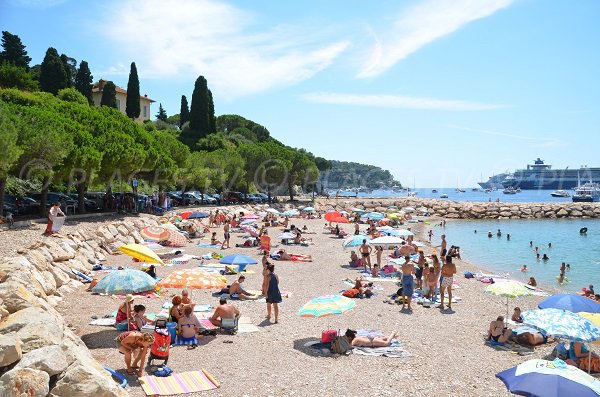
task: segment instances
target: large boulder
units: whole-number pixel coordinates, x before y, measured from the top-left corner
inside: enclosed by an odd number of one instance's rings
[[[45,346],[58,345],[62,340],[64,332],[64,324],[60,318],[39,307],[30,307],[12,314],[4,321],[0,325],[0,334],[7,334],[11,332],[16,332],[18,336],[23,343],[22,348],[23,353],[27,353]]]
[[[14,363],[20,360],[22,356],[21,346],[21,342],[16,333],[11,333],[4,335],[0,335],[0,367],[5,367]]]
[[[10,313],[14,313],[20,310],[34,306],[36,306],[36,298],[22,281],[10,279],[8,281],[0,284],[0,296],[6,309]]]
[[[53,345],[40,348],[32,351],[24,355],[15,368],[32,368],[46,372],[50,376],[56,375],[61,373],[67,369],[68,365],[65,353],[64,353],[59,345]]]
[[[74,251],[72,250],[67,251],[60,245],[52,240],[47,240],[45,244],[52,257],[52,262],[59,262],[68,260],[74,258]]]
[[[0,389],[3,397],[46,397],[49,392],[49,384],[50,378],[47,373],[39,370],[27,368],[16,368],[0,376]]]
[[[126,396],[127,394],[111,377],[109,373],[102,368],[95,362],[91,360],[77,361],[70,366],[56,385],[50,392],[49,397],[113,397]]]

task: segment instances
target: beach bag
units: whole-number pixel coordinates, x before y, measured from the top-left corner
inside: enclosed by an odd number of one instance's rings
[[[332,353],[339,354],[345,354],[352,349],[352,347],[350,343],[346,337],[344,336],[338,336],[333,340],[331,348]]]
[[[467,272],[464,273],[464,277],[468,279],[474,278],[474,277],[473,273],[467,271]]]
[[[553,356],[564,360],[568,359],[569,356],[568,351],[565,346],[564,342],[560,342],[553,350],[552,353]]]
[[[171,371],[173,370],[165,365],[162,365],[158,370],[153,373],[154,376],[159,377],[167,377],[171,375],[173,371]]]
[[[322,331],[321,342],[322,343],[331,343],[338,335],[336,330],[329,329],[329,330]]]
[[[343,292],[342,295],[349,298],[354,298],[358,296],[359,294],[359,290],[357,289],[352,288]]]

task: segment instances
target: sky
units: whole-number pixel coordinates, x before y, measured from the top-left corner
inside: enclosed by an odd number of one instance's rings
[[[157,101],[151,112],[155,115],[161,102],[168,115],[179,113],[181,94],[190,99],[197,76],[204,75],[214,96],[216,114],[237,114],[268,127],[272,136],[288,145],[303,148],[324,158],[373,164],[388,170],[402,183],[411,187],[470,187],[496,173],[523,168],[539,156],[554,168],[600,166],[600,78],[600,3],[596,0],[375,0],[281,1],[161,0],[95,1],[79,0],[0,0],[0,28],[20,36],[35,64],[41,63],[48,46],[89,64],[95,81],[102,77],[126,88],[130,62],[136,62],[142,92]]]

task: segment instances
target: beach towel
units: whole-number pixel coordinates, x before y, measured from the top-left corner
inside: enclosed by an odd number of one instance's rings
[[[403,358],[411,356],[404,348],[400,341],[395,338],[390,345],[386,347],[353,347],[352,353],[360,355],[371,356],[387,357],[392,358]]]
[[[507,351],[515,353],[519,355],[528,355],[534,352],[533,348],[527,347],[511,342],[499,343],[488,340],[484,343],[496,350]]]
[[[201,328],[208,330],[215,330],[219,328],[219,327],[211,323],[209,319],[199,319],[200,324]]]
[[[168,377],[145,376],[138,379],[144,391],[148,396],[157,395],[173,395],[203,391],[212,390],[220,387],[219,383],[204,369],[200,369],[202,370],[185,372],[178,374],[174,374]]]
[[[373,338],[380,337],[384,337],[385,335],[381,332],[377,330],[373,329],[360,329],[358,330],[357,331],[357,336],[362,337]]]
[[[195,256],[194,256],[186,254],[179,256],[169,260],[164,264],[168,265],[178,265],[187,264],[190,260],[195,259]]]
[[[107,326],[114,327],[115,325],[115,318],[113,317],[109,318],[104,318],[96,319],[90,322],[89,325],[100,326]]]
[[[200,243],[196,245],[199,246],[197,247],[204,248],[217,249],[221,247],[222,246],[217,244],[213,245],[212,245],[208,243]]]

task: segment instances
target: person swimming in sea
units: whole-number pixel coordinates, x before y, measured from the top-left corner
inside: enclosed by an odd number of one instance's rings
[[[498,229],[496,235],[498,236],[496,237],[501,237],[502,235],[501,229]]]
[[[491,231],[488,231],[488,235],[487,233],[488,238],[491,238],[493,236]]]
[[[527,265],[523,265],[520,270],[522,272],[527,272],[528,270]]]
[[[542,257],[542,260],[546,261],[550,259],[547,255],[547,254],[544,253]]]

